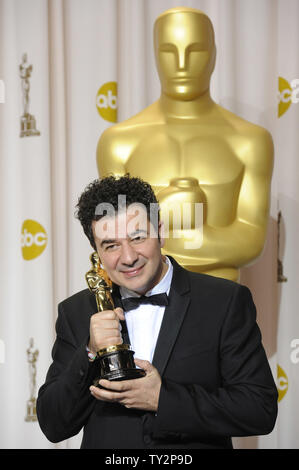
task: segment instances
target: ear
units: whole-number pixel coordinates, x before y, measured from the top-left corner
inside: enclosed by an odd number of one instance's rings
[[[214,44],[213,58],[211,70],[211,75],[214,71],[216,62],[216,57],[217,53],[216,44]]]

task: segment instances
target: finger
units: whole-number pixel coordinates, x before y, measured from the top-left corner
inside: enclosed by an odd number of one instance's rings
[[[119,330],[113,330],[108,334],[103,334],[103,338],[102,336],[103,341],[107,341],[107,340],[111,341],[113,338],[114,343],[112,344],[122,344],[123,340],[121,334]]]
[[[99,349],[104,349],[111,346],[119,345],[123,343],[123,339],[118,335],[119,336],[113,336],[105,338],[105,340],[100,344]]]
[[[120,320],[125,320],[125,318],[124,313],[122,308],[118,307],[114,309],[114,311],[117,315]]]
[[[118,320],[118,315],[113,311],[115,310],[104,310],[106,311],[101,311],[96,313],[91,316],[91,320],[96,320],[101,319],[108,320]]]
[[[119,330],[119,324],[120,324],[118,319],[116,320],[107,320],[109,319],[101,321],[100,324],[97,326],[100,327],[102,329],[112,329]]]
[[[103,379],[101,379],[98,384],[108,390],[119,392],[124,392],[132,389],[132,382],[131,380],[121,381],[111,381]]]
[[[111,402],[119,402],[124,399],[123,395],[117,392],[113,392],[105,389],[101,389],[97,387],[91,386],[90,389],[91,395],[95,398],[102,401]]]
[[[122,339],[121,334],[119,329],[104,329],[106,330],[102,330],[101,335],[102,339],[106,341],[106,340],[111,338],[115,338]]]
[[[154,368],[152,364],[148,361],[135,358],[134,361],[137,366],[143,369],[147,372],[150,372]]]

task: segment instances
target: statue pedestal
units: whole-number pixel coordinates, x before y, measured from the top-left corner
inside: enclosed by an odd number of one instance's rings
[[[22,116],[20,122],[21,122],[21,126],[20,137],[33,136],[39,136],[41,132],[36,129],[36,121],[34,116],[28,113]]]
[[[34,398],[32,398],[27,401],[27,414],[25,418],[25,421],[28,422],[33,422],[37,421],[36,408],[36,399]]]

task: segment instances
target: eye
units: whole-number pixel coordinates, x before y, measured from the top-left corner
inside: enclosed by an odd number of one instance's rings
[[[135,243],[139,243],[145,240],[147,238],[143,235],[138,235],[140,236],[137,236],[131,239],[131,242]]]
[[[117,248],[117,244],[110,244],[112,245],[108,245],[105,247],[105,251],[112,251],[116,249]]]
[[[195,43],[188,46],[187,51],[188,52],[201,52],[208,51],[208,46],[204,43]]]
[[[159,51],[162,52],[174,52],[175,54],[176,50],[176,47],[174,45],[169,43],[164,43],[166,44],[162,44],[159,48]]]

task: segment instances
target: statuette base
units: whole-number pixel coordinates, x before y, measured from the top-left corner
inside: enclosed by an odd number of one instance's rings
[[[145,376],[145,372],[143,369],[139,369],[135,367],[134,358],[133,360],[134,351],[128,349],[124,350],[109,352],[100,356],[98,360],[100,367],[100,377],[94,381],[94,385],[100,387],[99,380],[104,379],[112,381],[119,381],[140,378]]]
[[[36,408],[36,400],[37,399],[33,398],[27,401],[27,414],[25,418],[25,421],[28,422],[33,422],[37,421]]]
[[[41,132],[36,129],[36,121],[34,116],[30,114],[27,114],[22,116],[20,122],[21,122],[21,126],[20,137],[33,136],[39,136]]]

